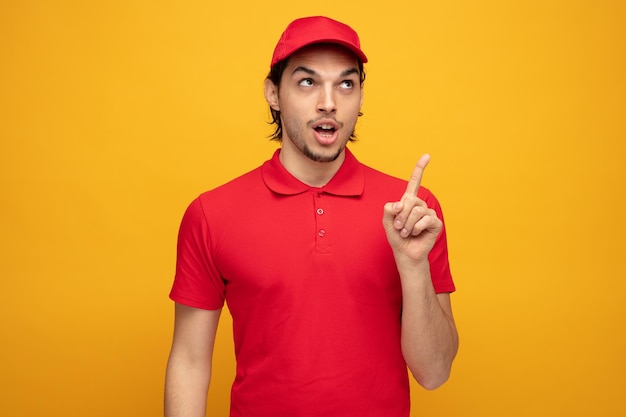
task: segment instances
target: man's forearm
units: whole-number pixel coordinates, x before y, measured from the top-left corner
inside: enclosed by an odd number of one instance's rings
[[[415,378],[424,388],[435,389],[444,383],[449,377],[451,366],[458,348],[458,337],[451,311],[448,294],[436,295],[432,284],[428,262],[424,262],[418,265],[413,264],[405,265],[398,263],[401,278],[403,295],[402,320],[402,337],[401,342],[402,350],[406,363]]]
[[[182,360],[171,357],[168,363],[165,388],[165,392],[164,417],[204,417],[206,414],[206,403],[210,378],[210,369],[194,367],[187,364]]]

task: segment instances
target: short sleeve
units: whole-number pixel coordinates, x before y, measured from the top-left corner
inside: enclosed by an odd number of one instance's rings
[[[429,254],[429,258],[431,277],[433,284],[436,293],[454,292],[456,288],[452,276],[449,263],[448,254],[446,228],[442,210],[438,201],[434,195],[427,189],[421,187],[418,196],[426,202],[429,208],[433,209],[443,224],[442,230],[439,234],[435,243]]]
[[[200,197],[189,205],[182,219],[178,235],[176,269],[175,279],[169,297],[176,302],[193,307],[211,310],[219,309],[223,307],[225,295],[225,285],[216,266],[212,255],[210,230]]]

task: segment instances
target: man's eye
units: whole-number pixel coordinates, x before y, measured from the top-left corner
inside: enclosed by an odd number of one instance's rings
[[[344,80],[340,85],[341,87],[345,89],[349,89],[353,87],[354,84],[353,83],[351,80]]]
[[[309,78],[308,78],[300,81],[299,84],[301,86],[312,86],[313,84],[313,80]]]

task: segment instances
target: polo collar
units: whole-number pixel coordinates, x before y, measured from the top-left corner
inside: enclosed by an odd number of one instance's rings
[[[276,193],[284,195],[294,195],[306,192],[310,190],[318,190],[330,194],[341,196],[358,196],[362,194],[364,189],[364,169],[351,152],[346,147],[345,152],[345,159],[342,165],[330,181],[325,185],[321,187],[312,187],[300,181],[287,171],[281,163],[279,159],[280,149],[276,150],[272,158],[264,163],[262,167],[262,174],[264,182],[269,189]]]

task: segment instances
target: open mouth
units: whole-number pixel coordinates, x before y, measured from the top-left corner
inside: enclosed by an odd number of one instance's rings
[[[320,118],[313,123],[311,127],[315,132],[315,136],[318,143],[324,146],[328,146],[334,144],[338,137],[338,132],[342,125],[334,119],[330,118]]]
[[[313,129],[319,134],[323,136],[327,136],[329,137],[333,135],[336,131],[336,127],[330,124],[321,124],[317,126]]]

